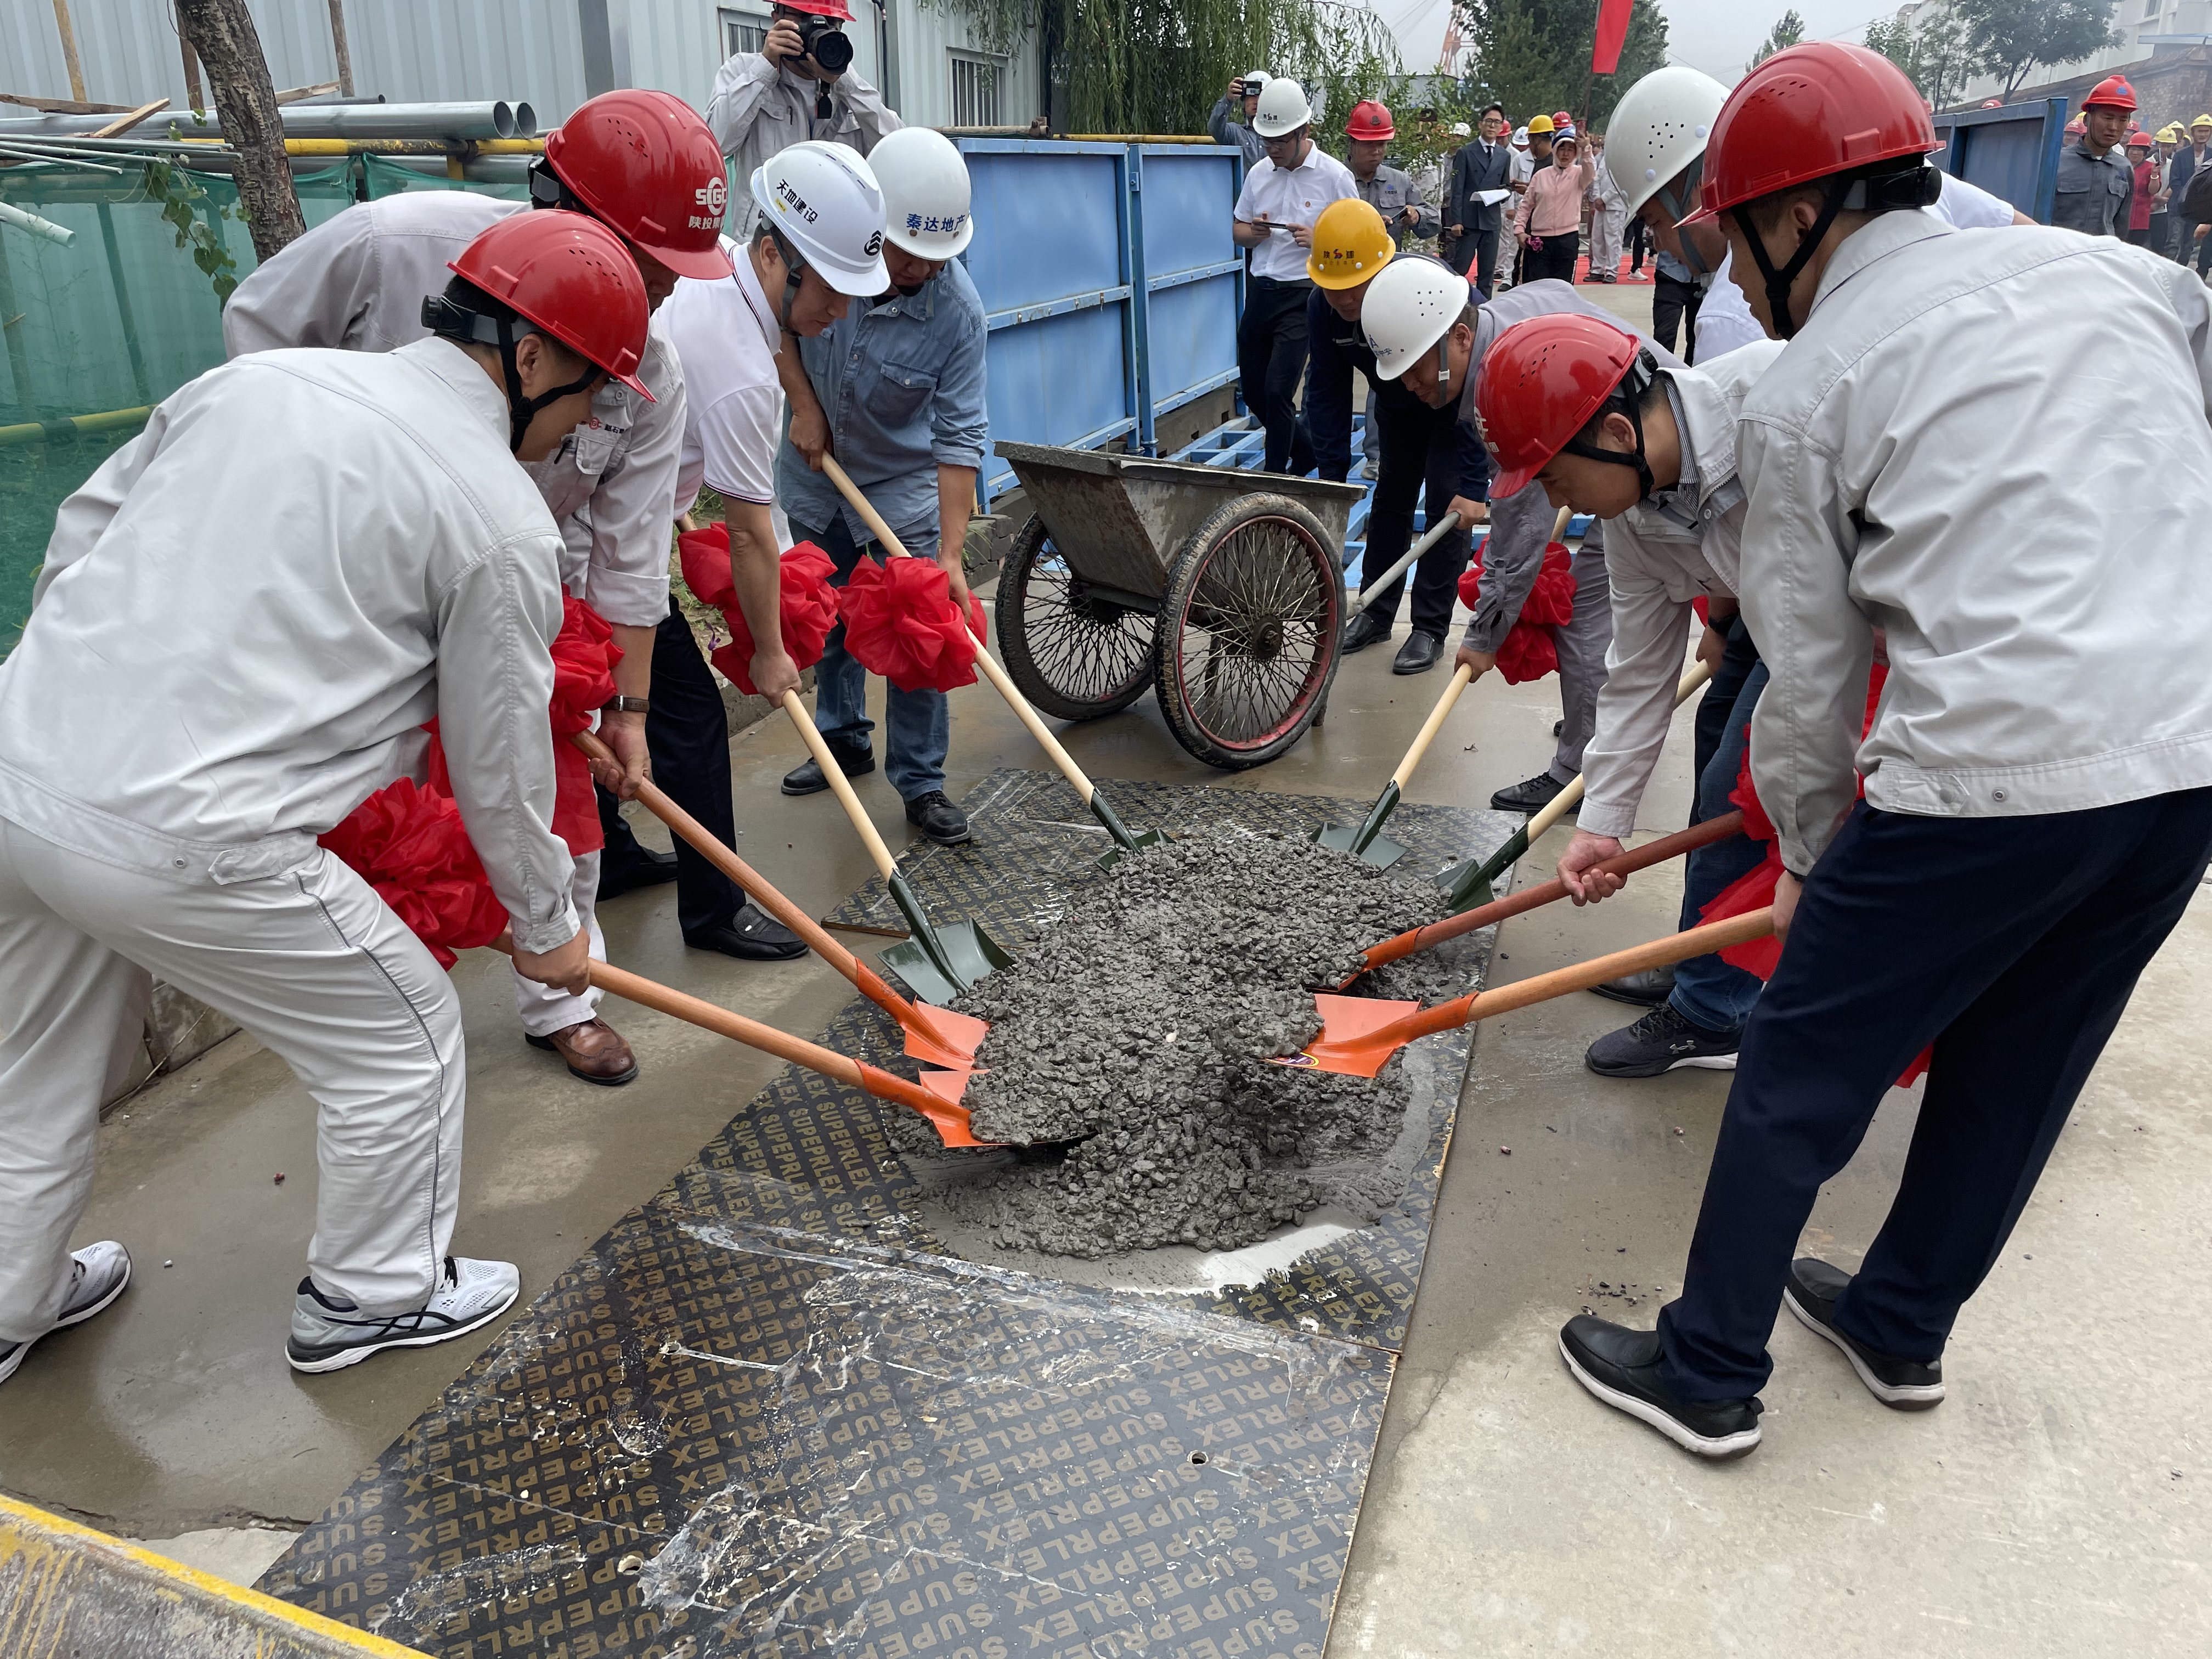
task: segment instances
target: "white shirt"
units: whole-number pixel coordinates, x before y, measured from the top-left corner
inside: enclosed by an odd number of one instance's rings
[[[424,296],[442,292],[453,275],[446,267],[482,231],[527,205],[457,191],[394,196],[347,210],[301,237],[240,283],[222,312],[226,351],[231,356],[287,347],[326,347],[379,352],[428,337],[419,315]],[[652,403],[611,380],[593,395],[591,415],[547,460],[527,465],[563,533],[563,586],[611,623],[624,626],[653,627],[668,614],[667,545],[684,413],[684,380],[674,354],[657,325],[650,333],[637,374],[655,396]]]
[[[1307,281],[1307,249],[1299,246],[1287,228],[1293,223],[1311,226],[1328,203],[1358,196],[1357,184],[1348,168],[1309,139],[1307,156],[1295,167],[1285,170],[1266,158],[1249,170],[1233,215],[1239,221],[1256,222],[1263,214],[1270,222],[1283,227],[1251,250],[1252,275],[1282,281]]]
[[[749,241],[759,212],[750,189],[751,175],[764,161],[789,145],[809,138],[837,142],[866,155],[883,136],[903,125],[876,89],[850,68],[828,88],[831,112],[826,118],[817,113],[823,85],[812,76],[772,63],[761,53],[738,53],[728,58],[718,70],[706,109],[706,118],[721,149],[732,164],[735,187],[729,205],[728,232],[741,243]]]
[[[465,825],[525,950],[544,951],[574,936],[571,857],[550,829],[554,800],[550,645],[561,626],[560,537],[539,495],[508,452],[506,398],[477,364],[452,343],[434,339],[384,355],[307,349],[253,356],[208,372],[179,391],[60,507],[23,636],[0,669],[0,815],[49,840],[121,866],[218,884],[281,874],[312,855],[314,842],[379,787],[417,770],[436,716]]]
[[[755,272],[748,250],[724,239],[738,274],[714,281],[682,278],[657,315],[682,363],[687,393],[687,410],[679,466],[678,496],[688,503],[703,483],[726,498],[767,505],[775,496],[774,472],[782,422],[782,395],[775,362],[783,331]],[[772,512],[780,546],[790,540],[780,507]]]
[[[1723,258],[1699,307],[1695,330],[1696,356],[1701,364],[1741,346],[1768,338],[1750,312],[1745,292],[1730,276],[1732,252]],[[2014,210],[2009,202],[1947,173],[1941,176],[1941,198],[1932,211],[1958,228],[2003,228],[2013,224]]]
[[[1828,266],[1805,325],[1745,399],[1738,436],[1740,471],[1748,491],[1741,603],[1772,675],[1753,723],[1753,769],[1790,871],[1807,872],[1852,803],[1855,764],[1875,808],[1944,817],[2076,811],[2212,783],[2212,573],[2201,529],[2212,522],[2212,301],[2195,273],[2124,242],[2039,227],[1958,231],[1925,210],[1882,215],[1843,242]],[[1874,627],[1886,629],[1890,672],[1872,731],[1858,743]],[[2149,422],[2098,416],[2117,396],[2161,416]]]
[[[1604,526],[1613,632],[1583,771],[1587,791],[1578,823],[1595,834],[1624,838],[1634,830],[1639,803],[1669,729],[1695,599],[1730,596],[1738,592],[1746,498],[1737,474],[1735,429],[1743,398],[1783,350],[1782,343],[1763,339],[1702,366],[1662,371],[1680,439],[1682,472],[1676,486],[1641,501]]]

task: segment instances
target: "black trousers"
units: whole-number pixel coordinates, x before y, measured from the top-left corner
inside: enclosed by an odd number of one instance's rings
[[[1474,285],[1485,300],[1491,298],[1498,272],[1500,228],[1492,227],[1471,232],[1462,242],[1462,249],[1472,251],[1468,266],[1474,272]]]
[[[1309,361],[1309,341],[1306,316],[1309,285],[1262,277],[1248,279],[1245,308],[1237,332],[1241,392],[1248,410],[1260,418],[1267,432],[1264,467],[1268,471],[1304,476],[1316,467],[1315,452],[1295,401]]]
[[[656,630],[646,733],[654,780],[667,795],[724,843],[734,850],[735,831],[726,711],[710,669],[672,599],[669,613]],[[744,892],[680,837],[673,840],[678,862],[678,897],[679,927],[685,935],[730,924],[745,901]],[[613,795],[600,788],[597,798],[606,840],[603,876],[642,855]]]
[[[1541,247],[1524,247],[1522,281],[1531,282],[1550,278],[1572,283],[1580,246],[1579,232],[1571,232],[1541,236]]]
[[[1661,272],[1655,274],[1652,335],[1658,343],[1670,351],[1676,351],[1685,362],[1694,362],[1696,318],[1703,294],[1695,283],[1686,283]],[[1682,333],[1682,344],[1677,348],[1678,328]]]
[[[1427,519],[1431,525],[1441,519],[1458,489],[1460,466],[1456,398],[1440,410],[1394,400],[1376,403],[1376,416],[1381,435],[1381,459],[1369,522],[1363,570],[1377,574],[1396,562],[1412,544],[1415,503],[1425,483]],[[1461,526],[1429,549],[1413,567],[1412,627],[1441,639],[1449,634],[1459,578],[1468,565],[1471,542],[1468,528]],[[1365,612],[1386,623],[1394,621],[1407,580],[1402,574],[1370,602]]]
[[[1650,229],[1639,216],[1632,217],[1626,229],[1625,241],[1630,255],[1632,274],[1641,272],[1651,244]]]
[[[1995,1264],[2141,972],[2180,917],[2212,860],[2212,789],[2196,789],[2087,811],[2032,817],[1953,818],[1856,809],[1808,878],[1781,963],[1747,1024],[1679,1299],[1659,1316],[1665,1380],[1683,1399],[1703,1403],[1755,1395],[1771,1372],[1765,1344],[1777,1318],[1788,1268],[1821,1185],[1848,1164],[1888,1085],[1931,1041],[1935,1048],[1911,1147],[1893,1207],[1834,1313],[1837,1327],[1875,1352],[1924,1364],[1940,1358],[1958,1311]]]

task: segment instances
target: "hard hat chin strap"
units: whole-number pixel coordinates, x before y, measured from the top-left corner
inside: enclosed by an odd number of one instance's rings
[[[1746,204],[1731,210],[1763,278],[1775,337],[1785,340],[1794,337],[1798,327],[1790,304],[1790,289],[1840,212],[1846,210],[1879,213],[1931,206],[1940,198],[1942,174],[1923,159],[1903,168],[1874,174],[1832,175],[1826,182],[1819,217],[1802,235],[1790,261],[1778,270],[1772,265]]]
[[[592,387],[604,373],[596,365],[587,365],[586,372],[575,380],[530,398],[524,391],[517,356],[518,337],[511,317],[489,318],[441,295],[425,297],[421,320],[434,335],[496,347],[499,354],[510,418],[510,453],[518,453],[536,413],[557,400]]]
[[[1689,216],[1698,203],[1702,178],[1703,159],[1702,154],[1683,171],[1684,185],[1680,198],[1667,185],[1662,185],[1656,192],[1671,221],[1679,226],[1680,221]],[[1711,270],[1692,237],[1678,230],[1677,240],[1681,250],[1681,261],[1695,276],[1710,276]]]
[[[786,268],[786,281],[776,310],[780,325],[787,332],[792,331],[791,312],[801,289],[803,276],[806,266],[804,258],[780,228],[771,224],[769,229]]]
[[[1633,452],[1618,451],[1584,442],[1577,434],[1561,446],[1561,453],[1603,462],[1632,467],[1638,476],[1641,499],[1650,497],[1655,490],[1655,480],[1648,464],[1641,406],[1644,394],[1656,376],[1656,364],[1648,351],[1641,351],[1612,396],[1622,401],[1634,434]]]

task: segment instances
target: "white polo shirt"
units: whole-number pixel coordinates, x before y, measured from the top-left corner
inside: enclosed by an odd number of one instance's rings
[[[1233,214],[1239,221],[1257,222],[1263,214],[1271,223],[1287,227],[1292,223],[1311,226],[1328,203],[1358,196],[1357,183],[1347,167],[1310,142],[1305,159],[1296,168],[1279,169],[1272,160],[1263,159],[1249,171]],[[1286,229],[1276,231],[1251,251],[1252,275],[1282,281],[1307,279],[1307,252]]]
[[[775,362],[783,331],[755,272],[748,249],[724,238],[723,245],[737,270],[733,276],[713,280],[682,278],[658,314],[683,367],[688,397],[678,478],[678,500],[689,503],[702,483],[726,498],[761,504],[774,503],[774,458],[781,438],[782,396]],[[774,514],[780,547],[790,542],[781,512]]]

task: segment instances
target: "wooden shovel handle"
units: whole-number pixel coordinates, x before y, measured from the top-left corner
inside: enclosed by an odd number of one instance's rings
[[[1583,799],[1585,778],[1579,775],[1530,819],[1526,828],[1527,839],[1531,845]],[[1674,705],[1678,708],[1710,680],[1713,672],[1710,665],[1701,661],[1694,665],[1679,681]]]
[[[1094,786],[994,659],[970,626],[968,629],[978,668],[992,684],[1088,805],[1093,797]],[[894,557],[913,556],[834,458],[825,453],[822,459],[823,471],[865,523],[878,544]]]
[[[1390,780],[1402,790],[1427,750],[1447,716],[1474,676],[1471,666],[1462,664],[1456,667],[1454,677],[1437,702]]]
[[[781,703],[800,735],[883,877],[888,883],[897,872],[895,860],[864,809],[844,772],[794,691],[786,691]]]

